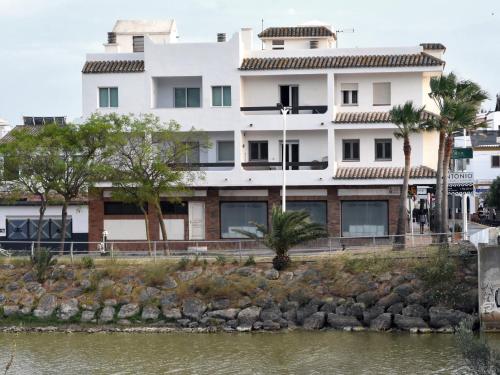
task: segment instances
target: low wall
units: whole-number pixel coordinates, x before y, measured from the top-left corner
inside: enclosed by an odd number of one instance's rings
[[[489,331],[500,331],[500,246],[481,246],[479,249],[479,256],[478,260],[479,266],[478,274],[479,284],[479,311],[483,329]]]

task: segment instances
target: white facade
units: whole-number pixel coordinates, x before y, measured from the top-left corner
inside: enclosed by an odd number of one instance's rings
[[[264,39],[264,51],[260,45],[253,47],[252,29],[243,29],[223,43],[176,43],[175,21],[169,21],[159,28],[150,29],[143,23],[122,24],[116,28],[116,42],[114,46],[106,45],[106,53],[87,54],[87,61],[144,60],[144,72],[82,74],[83,117],[87,117],[95,112],[128,114],[153,113],[163,121],[176,120],[185,130],[193,127],[206,131],[210,137],[214,148],[200,155],[200,162],[217,163],[217,140],[234,140],[234,167],[208,167],[204,180],[196,183],[202,186],[263,186],[282,185],[282,172],[278,166],[252,167],[241,164],[251,162],[250,148],[253,141],[268,141],[268,163],[280,161],[283,118],[275,108],[281,99],[283,86],[298,87],[297,114],[287,115],[288,141],[298,143],[298,163],[328,162],[325,169],[305,165],[287,172],[287,183],[292,186],[310,185],[315,186],[336,184],[335,179],[337,167],[402,167],[404,163],[401,141],[394,138],[395,125],[388,123],[335,123],[336,115],[343,112],[387,112],[395,105],[411,100],[418,106],[424,106],[427,111],[436,113],[436,108],[428,97],[430,77],[442,74],[443,65],[428,66],[352,67],[309,69],[287,69],[239,70],[244,58],[314,57],[365,56],[420,54],[424,51],[422,46],[390,48],[350,49],[334,48],[334,38],[285,38],[284,50],[274,50],[269,47],[272,39]],[[412,135],[412,165],[436,168],[437,135],[432,132]],[[199,107],[175,108],[176,89],[200,89]],[[343,158],[342,140],[360,139],[360,160],[346,162]],[[99,88],[118,88],[118,106],[106,108],[99,106]],[[392,140],[392,155],[390,160],[378,161],[375,157],[375,140],[380,138]],[[213,87],[230,86],[230,106],[213,106]],[[341,91],[344,84],[356,84],[358,100],[356,105],[343,105]],[[390,84],[389,102],[378,106],[374,96],[376,83]],[[132,52],[130,36],[144,35],[144,52]],[[319,39],[318,48],[310,49],[311,39]],[[388,180],[372,180],[373,184],[387,185]],[[441,58],[443,51],[425,51]],[[363,184],[362,180],[351,184]]]

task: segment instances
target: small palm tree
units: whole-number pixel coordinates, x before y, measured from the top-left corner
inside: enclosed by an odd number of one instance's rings
[[[404,175],[403,184],[400,196],[399,213],[396,234],[397,234],[396,243],[404,246],[405,240],[405,225],[407,212],[406,207],[406,201],[408,193],[408,187],[410,175],[411,163],[411,151],[410,136],[412,133],[416,133],[422,130],[422,122],[421,118],[424,107],[415,108],[412,101],[407,101],[403,106],[399,105],[393,107],[390,113],[391,118],[393,123],[397,126],[397,130],[394,132],[394,136],[398,139],[403,139],[403,149],[405,160]]]
[[[327,232],[324,226],[318,223],[311,222],[309,213],[302,211],[287,211],[283,212],[280,207],[274,206],[272,210],[271,226],[269,230],[264,225],[253,223],[257,229],[257,233],[240,230],[237,232],[254,239],[263,240],[264,245],[273,250],[277,254],[273,259],[273,265],[275,269],[280,270],[285,268],[290,262],[288,251],[293,247],[308,241],[320,238],[327,237]]]

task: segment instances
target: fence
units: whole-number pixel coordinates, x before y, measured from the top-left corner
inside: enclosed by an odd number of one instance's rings
[[[73,258],[85,255],[92,256],[129,257],[179,257],[192,255],[213,256],[223,255],[236,257],[251,256],[270,256],[274,253],[260,241],[244,239],[213,241],[169,241],[117,241],[95,242],[67,242],[63,252],[60,251],[60,243],[53,241],[42,241],[40,246],[48,249],[52,252]],[[348,250],[353,251],[375,251],[385,249],[391,249],[398,241],[401,236],[390,235],[382,237],[365,236],[355,237],[330,237],[307,242],[291,249],[290,253],[294,255],[318,255]],[[455,233],[454,236],[447,234],[417,234],[405,236],[405,249],[412,249],[426,247],[430,245],[440,245],[443,241],[450,243],[461,241],[464,237],[463,233]],[[32,255],[36,248],[36,241],[5,241],[0,243],[0,255],[17,256]]]

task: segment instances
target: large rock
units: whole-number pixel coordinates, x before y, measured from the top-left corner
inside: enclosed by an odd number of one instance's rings
[[[42,287],[42,286],[40,283],[36,282],[30,282],[26,283],[25,287],[28,291],[32,293],[38,298],[39,298],[44,294],[46,293],[46,289]]]
[[[394,288],[393,292],[399,295],[403,298],[404,298],[408,296],[412,293],[414,288],[413,287],[411,284],[407,283],[403,284],[402,284]]]
[[[349,315],[355,316],[358,319],[363,319],[363,314],[365,310],[365,304],[360,302],[358,302],[353,304],[352,304],[349,309]]]
[[[237,316],[240,311],[240,309],[233,308],[228,308],[230,309],[217,310],[206,313],[208,317],[227,320],[234,320]]]
[[[422,293],[418,292],[414,292],[412,293],[406,297],[406,302],[408,305],[417,304],[422,305],[426,305],[428,302],[427,298]]]
[[[237,316],[238,320],[238,325],[241,326],[251,326],[259,319],[261,311],[261,307],[251,306],[240,311]]]
[[[10,282],[5,285],[4,288],[6,291],[11,292],[20,289],[20,286],[18,282],[12,281],[14,282]]]
[[[118,319],[125,319],[130,318],[138,314],[140,310],[139,304],[133,303],[122,305],[117,315]]]
[[[428,326],[422,318],[405,316],[399,314],[395,314],[397,315],[394,315],[394,323],[399,329],[404,330],[410,330],[414,328],[427,328]]]
[[[195,320],[199,320],[204,312],[207,310],[207,306],[200,300],[196,298],[190,298],[183,301],[182,310],[184,316],[191,319]]]
[[[88,310],[84,310],[81,315],[81,319],[80,317],[81,322],[90,322],[94,320],[95,318],[95,311]]]
[[[222,299],[218,299],[212,302],[210,305],[211,310],[221,310],[228,309],[230,306],[230,301],[228,298],[224,298]]]
[[[362,325],[356,317],[352,316],[345,316],[332,313],[327,315],[327,320],[329,325],[334,328],[341,329],[345,328],[346,327],[358,327],[362,326]]]
[[[375,304],[378,300],[378,296],[376,292],[372,291],[367,291],[363,293],[362,293],[356,297],[356,301],[360,303],[362,303],[368,308]]]
[[[266,330],[270,331],[282,329],[280,323],[269,320],[267,320],[263,322],[263,329]]]
[[[461,311],[448,309],[441,307],[431,307],[429,310],[430,323],[431,327],[436,328],[440,328],[452,326],[457,326],[462,320],[471,318],[469,317],[471,316]]]
[[[157,320],[160,313],[160,309],[156,306],[152,305],[149,305],[144,307],[141,315],[141,319],[145,321],[146,320]]]
[[[319,307],[319,303],[313,300],[311,300],[308,304],[297,309],[297,317],[296,319],[298,323],[302,325],[304,322],[306,318],[307,318],[318,311]]]
[[[162,294],[160,298],[160,304],[162,308],[165,306],[168,308],[170,308],[178,305],[178,301],[177,294],[174,292],[167,292],[163,294]]]
[[[237,304],[239,308],[243,309],[248,307],[251,306],[252,301],[251,300],[248,296],[243,296],[238,300]]]
[[[414,317],[418,317],[423,319],[427,319],[429,314],[428,313],[427,309],[421,305],[417,304],[407,305],[402,311],[402,314],[405,316]]]
[[[178,308],[169,308],[169,307],[165,305],[163,306],[162,307],[162,313],[164,317],[168,320],[177,320],[182,319],[182,314],[180,309]]]
[[[66,321],[77,315],[79,312],[78,300],[76,298],[72,298],[72,299],[65,301],[60,304],[59,310],[57,314],[58,318],[64,321]]]
[[[363,312],[363,321],[366,326],[370,325],[371,321],[379,316],[384,313],[385,310],[383,306],[374,306],[369,309],[368,309]]]
[[[172,276],[167,276],[163,284],[163,288],[168,289],[172,289],[177,288],[177,283],[174,278],[170,277]]]
[[[177,272],[177,276],[179,279],[180,280],[185,282],[196,278],[203,272],[201,267],[188,271],[179,271]]]
[[[278,306],[275,305],[268,308],[264,308],[261,312],[260,316],[260,320],[264,322],[264,321],[268,320],[275,321],[279,321],[282,317],[281,311]]]
[[[161,291],[157,288],[153,287],[147,287],[143,289],[142,289],[139,296],[139,300],[142,304],[143,303],[150,301],[154,298],[158,297]]]
[[[19,314],[19,310],[20,310],[18,305],[4,305],[3,308],[3,312],[4,316],[8,317],[13,316]]]
[[[388,313],[383,313],[385,314],[382,314],[370,321],[370,329],[378,331],[385,331],[390,329],[392,324],[392,314]]]
[[[105,306],[102,310],[99,317],[99,322],[102,323],[107,323],[113,321],[115,313],[115,308],[111,306]]]
[[[279,271],[273,268],[270,269],[265,271],[264,274],[265,277],[270,280],[277,280],[279,277]]]
[[[385,308],[387,308],[392,305],[393,305],[402,301],[402,299],[400,295],[396,293],[392,293],[378,300],[376,304]]]
[[[401,314],[403,309],[404,304],[401,302],[397,303],[396,303],[387,308],[387,312],[393,314]]]
[[[45,319],[51,317],[54,312],[57,306],[57,299],[55,295],[49,294],[44,294],[40,299],[36,308],[33,313],[34,316],[40,319]]]
[[[304,329],[311,330],[315,330],[323,328],[325,323],[325,312],[317,312],[305,319],[303,326]]]

